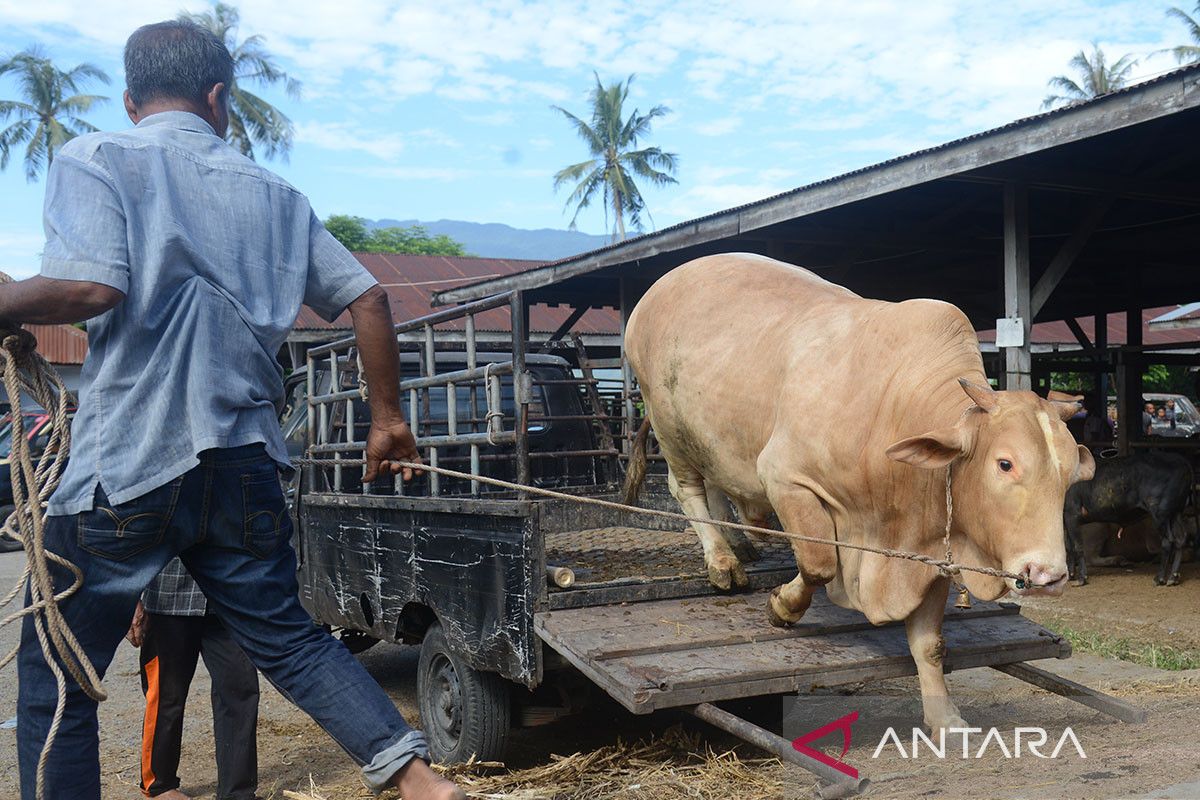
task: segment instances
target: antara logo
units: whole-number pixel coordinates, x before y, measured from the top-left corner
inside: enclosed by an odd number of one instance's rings
[[[1023,750],[1038,758],[1058,758],[1068,742],[1080,758],[1086,759],[1087,755],[1079,739],[1070,727],[1065,728],[1050,753],[1043,752],[1050,739],[1047,729],[1036,727],[1016,727],[1011,736],[1011,748],[1000,730],[994,727],[985,730],[981,728],[951,728],[942,730],[935,741],[920,728],[912,728],[911,746],[907,749],[894,727],[889,727],[872,754],[873,759],[878,758],[888,746],[894,747],[901,759],[915,759],[921,757],[922,748],[938,759],[953,758],[980,758],[991,748],[1007,759],[1022,757]],[[855,779],[859,776],[858,770],[840,759],[845,757],[852,743],[852,725],[859,719],[859,713],[855,711],[795,739],[792,743],[795,750]],[[840,756],[835,758],[808,745],[836,731],[841,731],[843,744]],[[948,748],[947,740],[956,736],[961,737],[961,747]],[[978,742],[974,749],[971,742]],[[977,737],[984,733],[982,740]]]
[[[906,751],[903,743],[894,728],[889,727],[871,757],[878,758],[880,754],[889,744],[894,747],[902,759],[919,759],[922,744],[936,758],[943,759],[947,757],[947,739],[961,735],[961,759],[981,758],[991,746],[1007,759],[1022,757],[1023,744],[1030,754],[1039,758],[1058,758],[1065,745],[1070,742],[1079,757],[1085,760],[1087,756],[1078,738],[1070,727],[1065,728],[1053,749],[1048,755],[1042,752],[1049,740],[1048,731],[1039,727],[1018,727],[1013,730],[1011,750],[999,729],[992,727],[985,732],[982,728],[950,728],[941,730],[936,743],[921,729],[913,727],[910,750]],[[956,757],[958,747],[950,751],[950,758]],[[972,752],[971,744],[978,741],[977,749]],[[979,734],[985,734],[981,741],[977,738]]]
[[[858,719],[859,713],[855,711],[793,740],[792,744],[794,749],[855,779],[859,776],[857,769],[816,749],[807,746],[809,742],[820,739],[836,730],[841,730],[843,734],[843,746],[841,757],[845,756],[851,746],[852,736],[851,725]]]

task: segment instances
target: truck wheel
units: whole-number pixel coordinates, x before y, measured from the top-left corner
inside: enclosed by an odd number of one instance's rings
[[[510,729],[510,694],[508,682],[495,673],[481,672],[466,664],[448,645],[440,624],[434,623],[425,634],[421,647],[418,669],[418,703],[422,722],[433,760],[440,763],[466,762],[473,754],[478,761],[498,761],[503,757]]]

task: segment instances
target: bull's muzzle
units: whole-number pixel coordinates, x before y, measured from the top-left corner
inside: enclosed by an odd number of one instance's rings
[[[1019,596],[1058,596],[1062,594],[1068,580],[1068,573],[1065,565],[1047,565],[1034,561],[1026,562],[1024,569],[1020,573],[1023,577],[1022,581],[1018,582],[1011,579],[1006,579],[1010,589]]]

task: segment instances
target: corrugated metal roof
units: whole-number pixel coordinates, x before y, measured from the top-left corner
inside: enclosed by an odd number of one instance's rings
[[[1149,325],[1151,321],[1176,307],[1174,306],[1143,309],[1143,346],[1196,343],[1200,347],[1200,331],[1190,330],[1165,329]],[[1035,344],[1061,344],[1078,345],[1077,340],[1064,321],[1053,321],[1033,324],[1031,332],[1031,342]],[[1126,345],[1126,316],[1124,312],[1106,315],[1107,342],[1110,347]],[[1094,317],[1082,317],[1077,320],[1081,328],[1091,341],[1095,341]],[[995,338],[995,329],[978,332],[980,342],[993,342]]]
[[[86,332],[69,325],[51,325],[29,324],[22,326],[36,337],[38,344],[38,352],[52,364],[63,365],[82,365],[88,349]]]
[[[371,272],[388,294],[393,317],[399,322],[430,314],[432,293],[441,289],[490,277],[513,274],[539,265],[544,262],[527,260],[365,253],[354,253],[355,257]],[[590,309],[572,329],[580,333],[616,335],[620,333],[619,315],[612,309]],[[536,305],[530,308],[530,332],[554,332],[572,312],[571,308]],[[351,328],[350,314],[344,312],[332,323],[327,322],[311,309],[304,306],[295,324],[294,330],[347,330]],[[510,317],[506,310],[496,309],[477,315],[476,324],[479,330],[506,331],[510,329]]]

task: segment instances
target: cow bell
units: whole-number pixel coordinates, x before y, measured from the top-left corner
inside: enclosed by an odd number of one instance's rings
[[[959,584],[958,589],[957,598],[955,604],[955,608],[964,609],[972,608],[968,589],[965,585]]]

